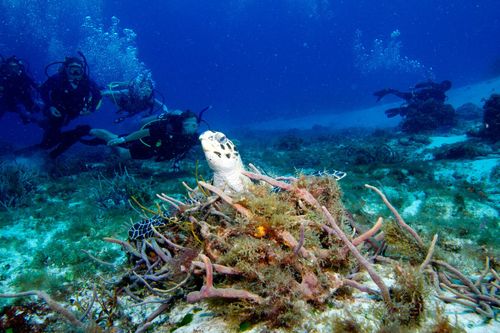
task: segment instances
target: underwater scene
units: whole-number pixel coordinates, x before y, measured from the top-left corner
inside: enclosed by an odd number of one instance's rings
[[[464,1],[230,0],[226,1],[4,0],[0,7],[0,333],[37,332],[315,333],[346,332],[399,333],[500,332],[500,1]]]

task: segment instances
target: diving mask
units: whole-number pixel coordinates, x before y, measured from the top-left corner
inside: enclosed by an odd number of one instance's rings
[[[82,78],[84,73],[82,66],[78,64],[74,63],[69,65],[68,65],[66,69],[66,73],[69,79],[72,80],[78,80]]]

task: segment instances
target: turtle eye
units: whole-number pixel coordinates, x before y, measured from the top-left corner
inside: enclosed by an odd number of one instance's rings
[[[216,138],[216,139],[220,144],[224,144],[227,140],[226,136],[224,134],[220,133],[218,133],[215,138]]]

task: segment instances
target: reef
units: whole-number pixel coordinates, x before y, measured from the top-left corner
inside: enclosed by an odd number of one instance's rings
[[[199,179],[195,189],[184,184],[188,199],[182,201],[162,193],[157,196],[168,205],[150,209],[140,205],[144,218],[161,217],[164,223],[150,224],[151,234],[127,240],[108,237],[105,241],[119,245],[128,255],[128,264],[125,272],[109,282],[107,288],[113,290],[112,297],[106,299],[94,288],[80,304],[80,316],[57,303],[46,293],[39,291],[0,295],[4,297],[35,296],[44,300],[48,307],[62,316],[74,327],[97,332],[125,325],[118,307],[125,297],[131,299],[136,305],[157,304],[157,309],[149,314],[134,331],[143,332],[153,325],[156,318],[181,303],[206,303],[209,309],[237,331],[240,326],[263,325],[271,329],[300,327],[312,313],[325,310],[333,302],[348,298],[354,289],[372,296],[381,306],[379,330],[397,327],[417,327],[422,324],[425,311],[431,311],[427,295],[431,288],[442,301],[463,304],[488,319],[494,319],[499,308],[497,261],[487,256],[483,271],[473,280],[445,261],[436,251],[437,234],[428,243],[407,223],[379,189],[369,184],[365,187],[378,195],[393,215],[392,219],[379,218],[369,229],[360,226],[342,204],[342,193],[337,180],[327,176],[306,176],[274,178],[258,173],[243,172],[253,183],[246,192],[231,196]],[[389,285],[386,278],[381,275],[379,266],[387,266],[395,282]],[[345,328],[363,325],[344,321],[335,323]],[[93,257],[101,265],[114,265]],[[366,281],[366,272],[372,282]],[[100,311],[93,310],[98,303]]]
[[[432,131],[444,127],[450,128],[455,124],[456,120],[455,110],[453,108],[450,104],[444,104],[430,99],[415,107],[411,105],[405,108],[404,117],[402,120],[400,125],[402,130],[407,133],[419,133]]]
[[[493,332],[498,325],[498,211],[498,158],[493,149],[468,143],[466,136],[434,137],[353,130],[332,132],[322,131],[285,133],[283,137],[258,133],[240,142],[247,158],[260,166],[247,173],[243,164],[236,163],[244,191],[225,193],[223,183],[204,181],[211,177],[199,151],[182,164],[183,172],[169,172],[163,163],[130,163],[116,171],[116,161],[102,160],[102,154],[88,154],[82,159],[63,160],[54,171],[4,164],[5,170],[14,170],[8,184],[24,184],[25,190],[12,196],[0,213],[3,222],[0,282],[4,295],[0,330],[20,326],[32,331],[143,332],[304,332],[460,332],[459,325],[470,331],[488,329]],[[292,165],[304,167],[288,175]],[[349,173],[333,172],[339,165]]]
[[[484,131],[484,137],[496,141],[500,140],[500,94],[492,94],[488,100],[485,103],[483,107],[484,111],[483,117]]]

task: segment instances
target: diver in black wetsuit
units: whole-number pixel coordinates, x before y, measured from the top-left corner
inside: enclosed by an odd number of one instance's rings
[[[44,133],[40,147],[46,149],[52,149],[49,154],[53,158],[58,156],[69,148],[82,137],[89,134],[90,126],[86,125],[79,125],[74,129],[66,131],[61,131],[62,127],[65,126],[80,115],[87,115],[95,111],[100,104],[102,97],[99,88],[95,82],[89,78],[85,58],[80,54],[83,58],[73,57],[68,57],[62,62],[53,63],[48,66],[55,64],[61,64],[58,73],[50,77],[45,81],[40,88],[41,96],[45,104],[44,114],[45,118],[41,123]]]
[[[199,116],[188,110],[188,111],[164,113],[159,116],[155,116],[138,130],[127,135],[119,136],[103,129],[91,129],[90,134],[100,139],[100,143],[110,146],[116,147],[118,152],[123,159],[149,159],[153,158],[157,161],[174,160],[174,163],[182,159],[190,149],[198,143],[198,136],[197,132],[199,124]],[[84,143],[96,145],[99,142],[95,140],[80,140]]]
[[[39,112],[40,108],[35,101],[35,97],[38,86],[34,81],[27,73],[23,62],[14,56],[5,59],[1,58],[0,71],[0,118],[6,111],[18,113],[23,123],[26,124],[34,121],[34,114]]]
[[[405,100],[405,105],[397,108],[390,109],[385,111],[386,115],[390,118],[400,115],[402,116],[406,115],[408,108],[417,108],[424,103],[432,99],[433,102],[439,104],[444,104],[446,97],[445,92],[449,90],[452,84],[450,80],[445,80],[440,83],[436,83],[430,80],[416,84],[412,90],[408,92],[402,92],[398,90],[390,88],[383,89],[375,92],[374,95],[377,96],[377,102],[387,95],[391,94]]]

